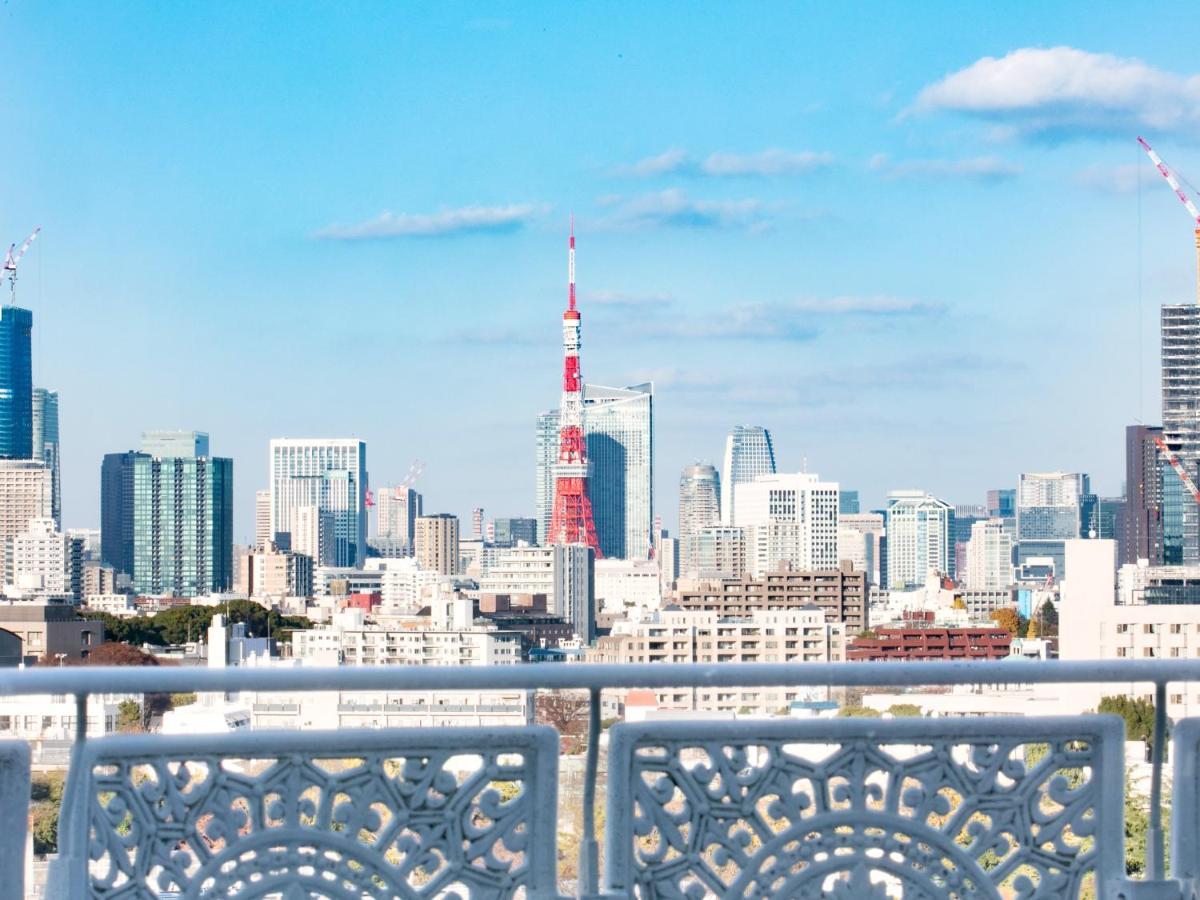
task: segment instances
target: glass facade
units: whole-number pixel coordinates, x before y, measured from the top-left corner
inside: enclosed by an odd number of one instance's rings
[[[0,458],[15,459],[33,459],[33,398],[31,345],[32,311],[14,306],[2,306],[0,310]]]
[[[32,396],[32,457],[46,462],[52,472],[53,510],[52,516],[57,528],[61,529],[61,484],[58,393],[44,388],[34,388]]]
[[[1196,504],[1174,470],[1165,460],[1160,464],[1161,492],[1162,560],[1162,565],[1185,565],[1185,544],[1186,536],[1185,512],[1193,508]]]
[[[133,586],[139,594],[191,597],[228,590],[232,583],[232,512],[233,460],[222,458],[182,457],[156,458],[139,454],[133,458]]]
[[[101,560],[122,573],[132,575],[134,563],[134,460],[147,455],[130,451],[123,453],[112,453],[104,455],[101,470]]]
[[[753,481],[757,476],[777,473],[771,433],[763,426],[737,425],[727,437],[721,476],[721,522],[725,525],[735,525],[735,489],[738,484]]]
[[[331,519],[333,528],[334,566],[362,568],[367,555],[367,508],[365,503],[368,486],[365,442],[353,439],[274,439],[270,443],[271,531],[273,535],[285,535],[289,547],[293,513],[297,508],[314,506]]]

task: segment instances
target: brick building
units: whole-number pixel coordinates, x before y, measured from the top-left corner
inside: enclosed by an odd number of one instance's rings
[[[849,661],[902,660],[997,660],[1009,657],[1012,635],[1007,630],[993,627],[940,628],[936,627],[892,627],[875,629],[873,637],[857,637],[848,644],[846,656]]]

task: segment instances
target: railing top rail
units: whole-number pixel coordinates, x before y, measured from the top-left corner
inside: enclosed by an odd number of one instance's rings
[[[997,661],[689,664],[593,664],[559,663],[477,666],[370,665],[366,666],[207,669],[203,667],[39,667],[0,672],[0,696],[27,695],[216,691],[354,691],[593,689],[717,687],[845,686],[855,687],[1073,683],[1155,683],[1200,681],[1200,659],[1196,660],[1064,661],[1001,660]]]

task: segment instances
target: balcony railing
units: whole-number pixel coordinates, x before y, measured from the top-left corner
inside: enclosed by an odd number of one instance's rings
[[[1200,661],[1006,662],[604,666],[580,664],[479,667],[344,667],[336,669],[33,669],[0,673],[0,695],[74,695],[81,724],[90,693],[583,690],[591,700],[580,796],[559,796],[560,738],[546,726],[356,729],[191,735],[76,736],[47,894],[53,897],[406,897],[559,897],[559,801],[582,810],[577,896],[644,897],[1194,897],[1200,866],[1200,720],[1182,720],[1173,728],[1171,798],[1163,799],[1167,685],[1200,681]],[[1151,684],[1156,699],[1144,882],[1125,877],[1125,729],[1113,716],[679,721],[617,724],[608,730],[603,872],[597,836],[603,690],[1049,684]],[[28,747],[0,741],[0,822],[21,822],[29,796]],[[21,897],[22,828],[0,830],[0,898]],[[1171,806],[1171,872],[1166,872],[1163,807]]]

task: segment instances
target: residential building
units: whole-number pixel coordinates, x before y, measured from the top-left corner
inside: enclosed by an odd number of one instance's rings
[[[334,514],[315,505],[294,506],[290,511],[291,530],[285,534],[290,544],[291,551],[309,556],[315,566],[333,566],[336,561],[337,542],[334,524]]]
[[[78,618],[73,603],[11,602],[0,602],[0,629],[16,634],[22,641],[22,660],[29,666],[43,659],[59,659],[77,661],[87,658],[91,650],[103,643],[104,631],[102,622]]]
[[[966,552],[966,586],[973,590],[1007,590],[1013,585],[1013,544],[1012,537],[1001,518],[973,522]]]
[[[661,591],[665,593],[673,588],[680,574],[679,567],[680,552],[678,539],[665,536],[659,538],[659,545],[656,557],[659,566]],[[744,558],[744,544],[743,546],[743,560]]]
[[[271,506],[271,493],[269,489],[255,491],[255,548],[265,548],[272,540],[270,516]]]
[[[1161,362],[1162,438],[1194,480],[1200,478],[1200,400],[1200,306],[1194,303],[1161,306]],[[1180,559],[1170,561],[1186,565],[1200,564],[1200,506],[1190,501],[1181,507],[1182,552]]]
[[[239,582],[250,597],[310,597],[313,593],[313,560],[305,554],[281,551],[269,542],[264,546],[256,549],[239,559]]]
[[[376,557],[367,559],[365,572],[379,572],[380,578],[379,590],[381,597],[381,610],[388,613],[415,614],[424,606],[428,605],[434,587],[446,577],[435,571],[422,569],[415,558],[382,558]]]
[[[31,341],[32,323],[32,311],[13,305],[0,305],[0,459],[24,460],[33,457],[33,398]]]
[[[720,502],[720,480],[716,469],[713,465],[696,463],[683,469],[679,486],[679,537],[681,552],[680,569],[687,577],[694,567],[690,557],[689,539],[699,530],[716,526],[721,523]]]
[[[368,483],[365,442],[354,439],[273,439],[270,443],[271,526],[273,538],[278,546],[293,548],[290,538],[278,539],[280,534],[290,535],[294,527],[293,513],[296,508],[315,506],[324,514],[328,514],[332,523],[332,552],[335,565],[362,567],[367,555],[367,515],[366,498]]]
[[[845,624],[847,634],[854,635],[869,628],[869,589],[865,573],[845,562],[829,570],[805,571],[785,568],[767,573],[760,578],[740,577],[681,587],[675,601],[679,608],[718,613],[721,618],[744,617],[758,611],[773,611],[817,608],[823,611],[828,622]]]
[[[44,388],[34,388],[32,395],[32,458],[42,460],[51,468],[53,518],[57,528],[62,529],[61,511],[61,456],[59,430],[59,402],[58,393]]]
[[[136,450],[122,453],[108,453],[103,457],[101,469],[101,560],[114,567],[117,572],[132,575],[134,560],[134,460],[149,456]]]
[[[748,425],[739,425],[734,427],[727,437],[721,474],[721,523],[725,525],[737,525],[735,488],[740,484],[751,482],[763,475],[772,475],[776,473],[776,460],[770,432],[762,426]]]
[[[51,470],[43,460],[17,459],[0,459],[0,572],[5,569],[8,540],[26,531],[31,520],[53,518],[53,486]],[[5,313],[12,307],[4,307]]]
[[[516,546],[523,542],[530,545],[538,544],[538,521],[533,518],[520,518],[506,517],[494,519],[491,524],[491,537],[489,542],[498,547],[507,548]]]
[[[82,568],[82,594],[85,598],[94,595],[106,595],[118,593],[117,576],[116,570],[110,566],[106,566],[98,562],[91,562],[85,561]]]
[[[849,559],[855,563],[856,568],[866,572],[869,582],[874,585],[883,585],[886,578],[885,514],[880,512],[868,512],[855,514],[839,513],[839,544],[838,555],[839,561]],[[849,534],[850,530],[862,535],[861,542]]]
[[[315,568],[313,574],[313,597],[347,597],[354,594],[381,594],[384,573],[377,569],[359,569],[355,567],[339,567],[321,566]]]
[[[595,561],[594,574],[594,606],[597,613],[623,614],[630,609],[658,609],[661,603],[662,595],[659,564],[654,560],[622,560],[603,559]]]
[[[479,583],[481,594],[526,595],[544,594],[548,599],[548,612],[562,617],[572,623],[585,644],[594,639],[596,606],[595,593],[595,558],[589,547],[579,544],[541,547],[519,546],[505,551]]]
[[[228,590],[233,581],[233,459],[201,456],[160,457],[140,454],[133,461],[133,515],[134,539],[132,576],[134,589],[141,594],[192,597]],[[182,451],[191,446],[207,450],[207,436],[184,439],[157,437],[145,446]]]
[[[420,567],[444,575],[453,575],[459,572],[459,520],[451,514],[442,513],[421,516],[416,519],[415,542],[415,556]]]
[[[747,552],[746,529],[740,527],[716,525],[698,529],[688,536],[686,549],[687,567],[681,566],[678,574],[680,578],[692,581],[742,577],[747,567]]]
[[[413,551],[413,538],[416,518],[423,515],[423,496],[411,488],[402,485],[382,488],[376,493],[376,529],[378,538],[399,541],[410,556]]]
[[[615,623],[611,635],[597,639],[596,647],[587,654],[587,662],[616,664],[673,663],[708,665],[718,663],[750,663],[836,662],[845,659],[845,626],[828,622],[820,608],[773,611],[756,610],[746,617],[724,618],[718,613],[693,610],[668,609],[646,613],[642,618]],[[666,688],[655,691],[658,708],[728,712],[774,713],[797,699],[807,698],[807,691],[791,687],[717,688],[698,687],[694,688]]]
[[[8,539],[5,557],[5,592],[15,596],[68,598],[81,601],[83,595],[82,574],[83,541],[78,538],[72,538],[58,531],[53,518],[38,518],[30,521],[26,531]]]
[[[847,659],[851,661],[876,661],[899,660],[907,661],[934,660],[1001,660],[1009,657],[1013,636],[1006,629],[994,627],[910,627],[883,627],[874,630],[873,636],[858,636],[850,642],[847,649]]]
[[[838,503],[838,485],[834,482],[822,482],[815,473],[758,475],[754,480],[738,483],[734,493],[735,513],[732,525],[746,529],[746,569],[754,576],[777,568],[785,562],[798,569],[831,569],[837,567]]]
[[[906,490],[889,492],[885,523],[887,540],[887,584],[892,591],[922,586],[931,571],[954,577],[953,535],[954,531],[954,511],[951,505],[924,492]]]

